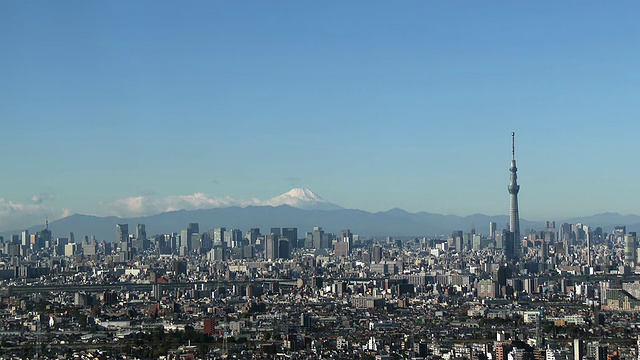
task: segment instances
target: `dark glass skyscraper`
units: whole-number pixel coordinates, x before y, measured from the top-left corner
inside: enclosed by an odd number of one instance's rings
[[[298,241],[297,228],[293,228],[292,227],[288,228],[282,228],[282,236],[287,238],[289,241],[289,245],[290,249],[294,249],[298,247]]]

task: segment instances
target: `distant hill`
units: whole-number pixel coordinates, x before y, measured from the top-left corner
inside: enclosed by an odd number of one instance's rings
[[[119,223],[129,223],[129,232],[134,233],[136,223],[144,223],[148,234],[157,234],[179,232],[191,222],[199,223],[200,230],[204,231],[216,227],[237,228],[245,231],[252,227],[258,227],[264,232],[273,227],[297,227],[301,238],[306,231],[312,231],[314,226],[321,226],[325,231],[336,233],[343,229],[349,229],[354,233],[366,236],[429,236],[449,234],[454,230],[462,230],[468,233],[473,225],[478,233],[488,233],[488,221],[495,221],[500,229],[508,223],[508,217],[503,215],[493,216],[478,214],[464,217],[451,215],[442,215],[423,212],[417,213],[410,213],[400,209],[393,209],[383,212],[372,213],[360,210],[347,209],[327,210],[309,210],[294,208],[287,205],[280,206],[257,206],[218,208],[202,210],[183,210],[168,212],[146,217],[121,218],[113,217],[100,217],[76,214],[50,223],[49,227],[52,231],[54,237],[67,237],[69,232],[73,231],[76,238],[94,235],[99,240],[113,241],[115,237],[115,225]],[[542,223],[521,220],[521,228],[541,228]],[[42,225],[29,228],[31,234],[45,227]],[[20,230],[4,233],[5,237],[11,234],[19,234]]]
[[[375,236],[418,237],[450,234],[454,229],[468,232],[474,226],[477,233],[488,234],[489,221],[496,221],[498,229],[506,228],[509,216],[503,215],[492,216],[480,214],[467,216],[445,215],[424,212],[412,213],[396,208],[387,211],[373,213],[360,210],[340,208],[336,205],[326,203],[319,207],[312,203],[324,203],[312,194],[294,189],[285,199],[293,203],[292,198],[303,199],[304,206],[313,208],[302,209],[287,205],[214,208],[203,210],[183,210],[166,212],[151,216],[126,218],[93,216],[77,214],[49,223],[54,237],[67,237],[70,232],[74,232],[76,238],[94,235],[99,240],[113,241],[115,237],[115,225],[119,223],[129,224],[129,232],[134,233],[136,223],[145,223],[148,235],[179,232],[191,222],[199,223],[200,231],[206,231],[215,227],[237,228],[245,231],[252,227],[258,227],[265,233],[272,227],[297,227],[299,236],[303,237],[305,232],[312,231],[314,226],[321,226],[325,231],[336,233],[343,229],[349,229],[354,233],[363,236]],[[592,216],[555,221],[558,228],[563,222],[588,224],[593,228],[600,226],[606,232],[611,232],[614,226],[623,225],[627,227],[627,231],[640,231],[640,215],[622,215],[615,213],[604,213]],[[521,228],[523,233],[528,229],[543,230],[544,222],[528,221],[521,218]],[[0,234],[6,238],[12,234],[20,234],[20,229]],[[29,227],[30,234],[42,229],[44,225]]]
[[[628,215],[622,215],[618,213],[609,212],[585,217],[567,219],[561,222],[574,223],[582,223],[594,227],[601,227],[604,232],[610,233],[615,226],[626,226],[626,231],[631,231],[640,232],[640,216],[632,214]],[[561,225],[556,222],[556,226]]]

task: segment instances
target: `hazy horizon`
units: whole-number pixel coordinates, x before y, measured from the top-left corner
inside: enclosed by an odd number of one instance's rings
[[[342,207],[338,204],[326,201],[320,197],[316,200],[327,207],[281,201],[278,199],[290,192],[264,200],[253,198],[248,200],[234,199],[227,197],[220,199],[209,197],[205,194],[196,194],[188,196],[181,196],[162,199],[151,199],[143,197],[135,197],[124,199],[119,203],[121,213],[103,214],[80,213],[66,214],[61,218],[47,219],[51,222],[75,215],[102,217],[115,217],[121,219],[139,219],[176,211],[182,211],[220,209],[235,207],[245,208],[250,207],[262,207],[267,206],[276,207],[285,205],[304,210],[356,210],[365,211],[373,214],[389,212],[395,209],[406,210],[398,207],[377,211],[370,211],[359,209]],[[547,218],[543,219],[527,218],[520,217],[522,221],[538,223],[549,221],[561,222],[574,219],[585,219],[591,217],[602,217],[608,215],[618,215],[622,217],[640,217],[638,214],[623,214],[616,212],[604,212],[579,216],[573,216],[561,218]],[[415,212],[407,211],[412,214],[427,213],[438,215],[460,217],[472,217],[476,215],[491,217],[508,217],[508,212],[491,214],[487,213],[452,214],[420,211]],[[40,221],[20,227],[12,228],[0,228],[0,233],[6,233],[23,229],[45,225],[45,218]],[[489,225],[486,224],[475,224],[481,228]],[[592,226],[599,226],[604,224],[584,224]],[[164,206],[164,210],[158,211],[154,210]],[[614,222],[605,224],[610,225],[619,222],[613,221]],[[300,189],[290,189],[291,192]],[[312,196],[318,196],[314,192]],[[303,190],[310,191],[308,188]]]
[[[261,203],[296,187],[311,189],[327,201],[348,208],[377,212],[391,209],[456,215],[507,214],[511,131],[516,132],[520,217],[538,221],[578,217],[609,212],[635,215],[640,198],[634,142],[620,136],[640,131],[640,107],[635,95],[640,84],[639,47],[640,25],[635,17],[640,3],[567,2],[503,3],[497,6],[474,2],[333,2],[325,3],[199,2],[180,4],[164,1],[124,3],[72,1],[68,3],[5,1],[0,3],[0,40],[5,50],[0,73],[0,115],[3,119],[0,188],[0,229],[17,229],[75,213],[99,215],[149,214],[178,206],[188,208],[233,203]]]

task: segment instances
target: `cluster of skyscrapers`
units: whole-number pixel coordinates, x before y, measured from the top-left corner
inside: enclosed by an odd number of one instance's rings
[[[189,223],[187,227],[179,233],[166,234],[147,237],[144,224],[137,224],[135,234],[129,234],[128,224],[116,224],[116,250],[120,261],[131,261],[136,254],[141,254],[153,244],[155,249],[161,254],[173,254],[186,255],[195,253],[202,254],[208,254],[211,260],[243,259],[255,257],[260,252],[265,260],[289,259],[293,249],[299,248],[316,249],[333,249],[344,256],[350,254],[353,244],[354,235],[348,230],[342,230],[338,236],[331,233],[327,233],[320,227],[314,227],[313,231],[307,232],[303,238],[298,238],[298,229],[294,227],[276,227],[270,228],[268,234],[262,234],[260,228],[251,228],[244,234],[240,229],[227,229],[223,227],[214,228],[204,232],[200,232],[198,223]]]

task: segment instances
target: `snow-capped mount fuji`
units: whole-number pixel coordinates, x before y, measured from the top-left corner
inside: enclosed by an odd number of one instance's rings
[[[270,199],[265,203],[272,206],[287,205],[296,208],[308,210],[334,210],[343,209],[341,206],[328,202],[323,199],[310,190],[302,188],[295,188],[283,194]]]

